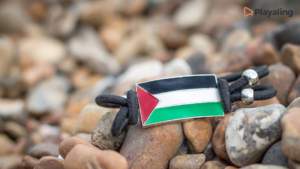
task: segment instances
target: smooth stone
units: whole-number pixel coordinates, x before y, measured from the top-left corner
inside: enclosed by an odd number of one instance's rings
[[[80,169],[89,167],[95,169],[100,169],[104,168],[109,169],[128,169],[128,164],[126,160],[123,156],[116,152],[111,150],[100,150],[96,148],[86,147],[88,146],[82,145],[77,145],[71,150],[65,159],[64,166],[64,168]]]
[[[68,47],[70,51],[71,54],[77,59],[83,62],[93,70],[98,73],[105,74],[113,74],[119,72],[120,68],[120,65],[118,61],[107,51],[98,37],[97,33],[90,27],[82,27],[84,28],[80,29],[79,33],[75,35],[70,40],[68,43]]]
[[[192,71],[192,74],[205,74],[209,73],[206,63],[207,63],[207,60],[205,55],[199,52],[197,52],[187,55],[189,56],[186,60],[190,67]]]
[[[274,33],[274,37],[278,45],[278,49],[280,49],[284,44],[289,43],[296,44],[300,44],[299,36],[300,32],[299,31],[300,23],[298,22],[291,22],[293,23],[286,24],[277,28]],[[294,4],[293,6],[295,6]]]
[[[26,128],[25,128],[21,125],[17,123],[12,121],[9,121],[5,123],[5,131],[10,137],[15,139],[21,137],[25,137],[27,134]]]
[[[13,155],[1,156],[0,161],[0,165],[1,169],[3,168],[4,169],[18,169],[23,168],[22,165],[22,155],[15,154],[11,154]]]
[[[24,101],[20,99],[15,100],[9,99],[0,99],[0,117],[1,117],[5,119],[17,119],[18,116],[22,116],[21,117],[26,113],[24,113],[25,105]]]
[[[64,164],[64,160],[59,159],[56,157],[48,156],[44,156],[46,157],[42,157],[39,161],[37,165],[36,165],[34,169],[46,169],[44,168],[49,169],[63,169]]]
[[[11,140],[8,136],[4,134],[0,134],[0,155],[2,156],[7,155],[11,153],[12,153],[13,150],[15,145],[14,144],[13,140]]]
[[[114,120],[117,114],[117,112],[108,112],[100,119],[93,130],[91,140],[92,138],[92,144],[97,147],[103,150],[104,149],[108,149],[115,150],[121,147],[126,135],[126,131],[122,131],[122,133],[118,136],[116,137],[111,134],[111,128]]]
[[[286,112],[286,109],[283,105],[277,104],[270,105],[256,108],[250,108],[238,109],[229,120],[226,127],[225,136],[226,146],[227,152],[232,163],[240,167],[248,165],[257,162],[262,159],[263,155],[268,148],[270,146],[280,138],[282,130],[280,124],[281,119]]]
[[[175,75],[179,76],[188,75],[192,74],[192,71],[190,67],[186,61],[182,59],[178,58],[174,58],[174,59],[167,63],[166,63],[163,72],[164,70],[164,75]]]
[[[221,120],[217,126],[213,134],[212,139],[212,143],[213,149],[217,156],[227,161],[230,161],[230,159],[227,152],[225,138],[225,133],[228,121],[232,116],[233,114],[233,112],[230,113],[225,115],[224,119]]]
[[[300,169],[300,163],[298,162],[292,161],[294,160],[289,159],[288,162],[289,168],[292,169]]]
[[[77,145],[86,145],[84,146],[95,148],[92,144],[85,140],[79,137],[75,136],[73,137],[71,137],[64,140],[60,143],[59,148],[59,154],[64,158],[66,158],[67,154]]]
[[[269,65],[276,64],[280,62],[280,55],[275,47],[270,43],[262,43],[264,44],[259,44],[259,45],[255,51],[254,54],[254,58],[253,56],[252,60],[255,65]]]
[[[59,154],[59,145],[51,143],[41,143],[37,145],[36,145],[30,149],[28,154],[31,156],[39,159],[44,156],[53,156],[57,157]]]
[[[186,2],[184,4],[179,7],[175,13],[173,19],[177,26],[181,27],[182,28],[190,28],[196,26],[201,23],[204,19],[206,15],[207,10],[209,6],[209,1],[203,0],[194,0]]]
[[[72,134],[74,134],[76,123],[77,125],[77,118],[65,117],[64,117],[60,119],[60,124],[59,122],[60,129],[62,132],[66,132]]]
[[[50,37],[42,36],[32,36],[34,37],[30,37],[22,39],[21,40],[19,46],[20,60],[25,62],[27,60],[31,60],[37,63],[44,63],[57,64],[63,60],[67,54],[66,48],[64,44],[58,40]]]
[[[246,166],[239,169],[289,169],[287,168],[282,166],[272,165],[267,165],[257,164],[253,164],[248,166]]]
[[[137,125],[131,126],[128,131],[124,142],[121,148],[120,153],[128,160],[129,168],[168,168],[169,160],[176,155],[183,141],[183,134],[182,127],[181,123],[175,123],[167,124],[149,128],[142,128],[140,121]]]
[[[185,31],[184,31],[178,28],[175,25],[171,24],[165,24],[161,26],[157,31],[158,36],[159,36],[162,41],[168,48],[172,49],[176,49],[185,45],[186,43],[187,45],[188,35]]]
[[[86,133],[79,133],[74,136],[76,136],[81,138],[87,141],[92,144],[91,138],[92,134]]]
[[[183,122],[183,128],[185,135],[190,142],[193,146],[196,152],[203,152],[206,147],[209,143],[211,139],[212,135],[212,126],[209,120],[207,119],[194,119],[196,120],[191,120],[187,122]]]
[[[295,74],[299,74],[300,72],[300,53],[299,55],[300,46],[295,44],[287,43],[288,44],[284,44],[281,50],[281,60],[283,63],[284,64],[291,68],[295,73]]]
[[[205,149],[204,148],[203,154],[205,155],[206,159],[206,161],[210,161],[214,159],[216,156],[216,155],[213,148],[212,142],[211,140]]]
[[[26,102],[27,110],[32,113],[35,114],[43,114],[50,111],[50,112],[57,111],[62,111],[66,102],[67,102],[68,97],[67,93],[70,87],[70,83],[69,83],[68,79],[62,76],[57,76],[43,81],[35,86],[28,92]]]
[[[252,37],[249,31],[245,29],[236,29],[232,31],[227,35],[227,36],[222,45],[222,51],[224,51],[226,53],[230,53],[234,51],[239,51],[237,50],[245,49],[246,47],[250,42]]]
[[[187,154],[185,155],[181,155],[173,157],[170,162],[170,165],[169,169],[180,169],[185,168],[194,169],[198,169],[204,164],[205,160],[205,155],[203,154],[197,154],[189,155],[191,154]]]
[[[90,104],[86,106],[85,106],[79,115],[75,126],[75,133],[92,133],[96,125],[101,118],[107,113],[109,109],[100,107],[95,104]]]
[[[295,99],[289,104],[289,106],[287,108],[288,110],[292,108],[296,107],[300,108],[300,97],[299,97]]]
[[[32,169],[38,164],[39,160],[39,159],[33,157],[28,155],[25,155],[23,158],[23,162],[22,162],[24,169]]]
[[[281,148],[284,154],[289,158],[295,161],[296,161],[300,162],[300,127],[299,120],[298,120],[300,117],[300,108],[295,108],[292,108],[287,111],[286,115],[284,115],[281,121],[281,126],[283,130]]]
[[[288,159],[283,153],[281,149],[281,141],[277,141],[279,142],[274,143],[267,151],[265,154],[261,163],[267,165],[277,165],[281,166],[288,167]]]
[[[288,101],[289,103],[293,102],[296,98],[300,97],[300,76],[298,76],[294,83],[292,88],[288,96]]]
[[[202,165],[201,169],[225,169],[226,165],[225,165],[218,161],[208,161],[206,162],[205,162],[203,166]]]
[[[286,106],[288,105],[288,95],[294,83],[295,79],[295,75],[293,71],[288,67],[284,65],[278,64],[274,65],[269,66],[269,71],[270,71],[269,75],[260,80],[261,84],[270,85],[274,86],[277,90],[277,94],[276,96],[280,102],[282,104]]]
[[[4,81],[9,74],[10,68],[13,66],[17,59],[14,55],[14,49],[16,48],[15,44],[12,39],[7,36],[2,36],[0,39],[0,51],[1,55],[0,62],[0,80],[1,82]]]
[[[192,47],[193,48],[197,51],[202,53],[206,56],[208,57],[209,56],[215,51],[216,47],[213,40],[207,35],[205,34],[195,33],[197,34],[193,34],[189,37],[188,42]]]

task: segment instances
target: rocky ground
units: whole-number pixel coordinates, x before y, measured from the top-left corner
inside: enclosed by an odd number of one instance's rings
[[[82,169],[86,168],[93,169],[162,168],[179,169],[235,169],[241,167],[245,169],[300,169],[300,18],[299,1],[293,0],[125,0],[0,0],[0,169]],[[124,95],[135,83],[157,78],[204,73],[212,73],[220,76],[265,64],[269,66],[270,75],[260,80],[260,84],[274,85],[278,92],[277,97],[263,101],[255,101],[252,105],[246,106],[238,102],[232,107],[232,112],[224,117],[191,120],[186,122],[169,124],[150,128],[142,129],[140,124],[128,127],[119,137],[113,137],[110,132],[113,120],[118,110],[99,107],[94,102],[95,96],[105,93]],[[251,8],[274,9],[282,8],[293,10],[293,17],[281,16],[250,16],[246,18],[242,15],[244,6]]]

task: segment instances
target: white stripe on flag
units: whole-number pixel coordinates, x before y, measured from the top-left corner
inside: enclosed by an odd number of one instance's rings
[[[152,95],[155,97],[160,101],[156,107],[157,108],[170,107],[172,106],[183,105],[199,103],[219,102],[220,102],[220,98],[218,89],[216,88],[201,88],[199,89],[195,89],[181,90],[168,92]]]

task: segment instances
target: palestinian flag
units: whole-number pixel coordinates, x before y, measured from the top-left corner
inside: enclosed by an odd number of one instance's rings
[[[140,109],[141,119],[143,126],[146,126],[169,121],[193,118],[217,116],[222,116],[224,115],[217,86],[216,76],[212,74],[207,75],[196,75],[162,79],[150,81],[142,83],[136,84],[136,89],[139,102]]]

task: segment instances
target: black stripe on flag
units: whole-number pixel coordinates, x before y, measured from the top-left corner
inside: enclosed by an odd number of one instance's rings
[[[214,75],[201,75],[197,76],[187,76],[157,80],[136,84],[148,92],[152,94],[157,94],[165,92],[188,89],[205,88],[217,88],[217,86],[216,79]]]

